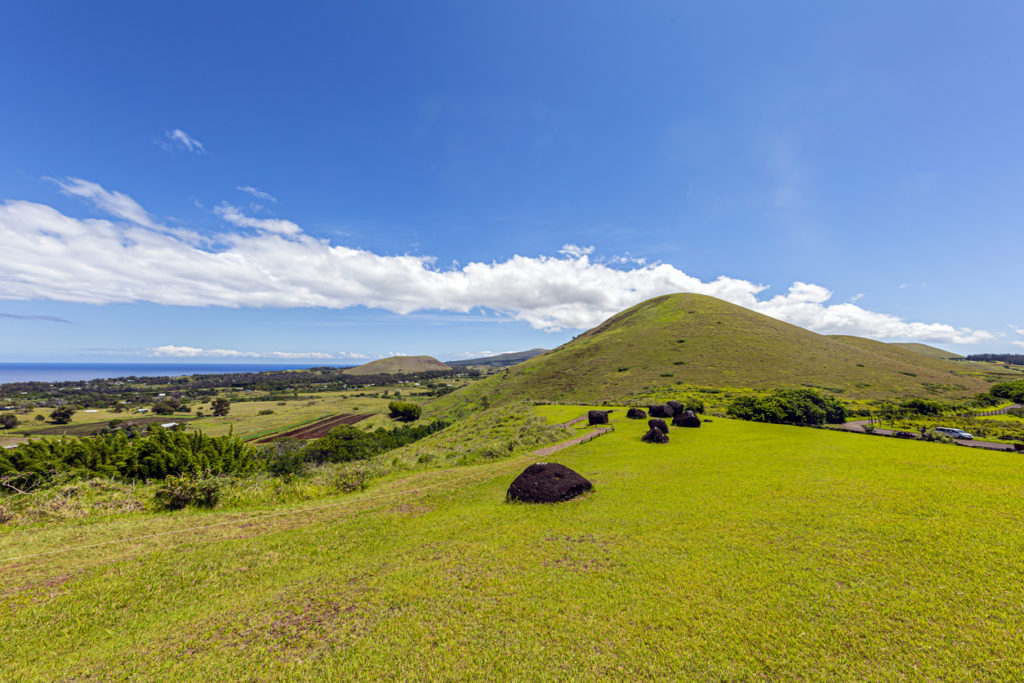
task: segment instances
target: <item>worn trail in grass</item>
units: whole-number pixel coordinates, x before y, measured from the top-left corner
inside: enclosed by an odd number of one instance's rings
[[[429,678],[736,678],[891,679],[895,678],[1008,679],[1024,677],[1024,507],[1020,456],[806,429],[718,420],[697,430],[674,429],[666,446],[639,443],[646,424],[613,412],[615,431],[551,457],[592,479],[597,491],[573,502],[551,506],[505,504],[504,490],[529,458],[421,473],[385,482],[353,497],[350,509],[238,533],[213,534],[187,543],[151,544],[123,554],[108,546],[83,556],[56,554],[43,564],[0,565],[1,655],[7,676],[27,681],[70,677],[226,680],[275,677],[311,679],[424,677]],[[48,544],[62,528],[16,528],[3,535],[3,556]],[[426,491],[374,499],[385,491],[411,488],[417,477],[441,485]],[[122,521],[139,529],[183,517],[164,515]],[[221,521],[223,513],[191,514],[196,523]],[[77,525],[84,539],[103,525]]]

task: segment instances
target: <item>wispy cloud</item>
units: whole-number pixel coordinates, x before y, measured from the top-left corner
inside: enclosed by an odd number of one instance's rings
[[[180,129],[173,129],[165,132],[163,137],[154,138],[154,142],[166,151],[186,151],[198,154],[204,154],[206,151],[204,146],[201,142]]]
[[[1024,341],[1018,340],[1014,341],[1011,341],[1011,344],[1016,345],[1014,346],[1024,347]]]
[[[860,300],[864,295],[864,293],[857,293],[851,297],[849,301],[852,303],[854,303]]]
[[[223,219],[235,226],[253,228],[263,231],[285,235],[296,235],[301,232],[301,228],[293,222],[280,219],[262,219],[246,216],[237,208],[224,202],[221,206],[215,207],[214,212]]]
[[[71,321],[58,317],[52,316],[30,315],[23,315],[4,313],[0,313],[0,318],[42,321],[72,324]]]
[[[271,195],[256,188],[251,186],[237,186],[236,189],[249,194],[259,199],[277,203],[277,199]]]
[[[877,338],[968,344],[995,338],[990,332],[935,322],[913,322],[848,303],[830,304],[832,292],[820,285],[795,282],[786,293],[767,299],[759,298],[766,286],[723,275],[705,282],[665,263],[617,267],[591,260],[592,247],[565,245],[558,256],[514,256],[502,262],[474,262],[442,270],[431,256],[386,256],[309,237],[297,224],[286,220],[251,218],[227,203],[217,207],[217,214],[233,225],[257,230],[223,234],[216,248],[190,236],[150,227],[148,215],[130,198],[78,180],[96,202],[120,218],[137,217],[133,226],[95,219],[79,220],[40,203],[12,200],[0,205],[0,244],[4,244],[4,266],[0,271],[0,299],[43,299],[96,303],[144,301],[185,306],[379,308],[401,314],[430,310],[464,313],[483,308],[543,330],[580,329],[590,327],[633,304],[657,295],[676,292],[708,294],[818,332],[852,334]],[[119,202],[106,202],[107,197],[124,198]]]
[[[327,353],[321,352],[257,351],[245,351],[219,348],[207,349],[199,347],[172,345],[163,345],[149,350],[149,355],[153,357],[200,358],[270,358],[286,360],[299,360],[303,359],[320,360],[359,360],[369,358],[363,354],[348,352]]]
[[[58,185],[63,193],[72,196],[76,196],[90,200],[101,210],[109,214],[142,226],[153,228],[157,227],[155,223],[147,212],[132,198],[122,193],[114,191],[108,191],[98,184],[78,178],[68,178],[64,180],[49,178]]]

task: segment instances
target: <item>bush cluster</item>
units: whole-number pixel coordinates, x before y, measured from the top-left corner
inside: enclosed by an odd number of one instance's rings
[[[220,486],[216,480],[207,476],[203,477],[191,475],[183,476],[168,476],[154,494],[154,500],[158,508],[169,510],[179,510],[188,506],[208,508],[214,507],[220,498]]]
[[[391,417],[406,421],[413,421],[419,418],[421,414],[421,407],[416,404],[397,400],[389,402],[388,407]]]
[[[334,429],[325,436],[310,443],[302,450],[303,460],[310,463],[343,462],[367,459],[374,456],[406,445],[438,431],[447,426],[446,422],[438,420],[426,425],[404,426],[388,430],[382,428],[372,431],[364,431],[352,426],[341,426]]]
[[[846,409],[836,398],[821,395],[812,389],[779,389],[765,396],[743,396],[736,399],[728,406],[727,412],[730,416],[746,420],[773,423],[812,424],[841,423],[846,421]]]
[[[990,394],[999,398],[1010,400],[1016,403],[1024,403],[1024,380],[1002,383],[993,385],[990,389]]]
[[[56,475],[69,475],[85,478],[96,476],[126,479],[161,479],[174,475],[207,473],[218,474],[243,474],[256,468],[255,450],[236,437],[209,437],[200,432],[183,432],[151,427],[145,436],[133,436],[121,431],[105,435],[81,439],[35,440],[0,452],[0,476],[7,476],[21,488],[38,486]]]

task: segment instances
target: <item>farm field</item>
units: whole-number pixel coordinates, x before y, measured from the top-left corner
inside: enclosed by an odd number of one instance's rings
[[[1021,455],[720,419],[696,429],[671,429],[669,445],[642,444],[645,421],[625,420],[623,411],[612,413],[614,432],[550,456],[592,480],[596,491],[569,503],[541,507],[503,502],[508,483],[534,458],[528,455],[377,479],[365,492],[270,510],[116,516],[60,525],[0,527],[0,654],[8,677],[20,680],[78,679],[219,680],[283,678],[318,680],[420,677],[434,679],[744,679],[889,680],[893,679],[1010,680],[1024,677],[1024,622],[1019,587],[1024,579],[1024,550]],[[542,406],[535,413],[558,423],[584,413],[584,407]]]
[[[387,417],[387,405],[392,398],[380,398],[354,395],[359,391],[341,391],[336,392],[320,392],[282,402],[277,400],[232,402],[229,414],[223,417],[212,417],[208,402],[193,404],[193,412],[158,416],[151,413],[115,412],[104,409],[80,410],[75,412],[70,423],[66,425],[55,425],[35,420],[36,415],[48,416],[52,408],[38,409],[26,415],[18,415],[20,424],[8,432],[0,433],[0,446],[16,444],[31,438],[85,435],[105,427],[112,419],[141,423],[164,422],[187,422],[190,429],[200,430],[212,436],[226,435],[230,432],[240,436],[269,432],[306,422],[341,414],[373,414],[359,425],[365,429],[391,425],[393,421]],[[195,415],[201,409],[207,416],[199,418]],[[263,415],[258,413],[268,410],[273,412]],[[407,400],[418,400],[418,396]],[[381,391],[394,388],[384,387]]]
[[[304,440],[321,438],[327,435],[331,429],[340,426],[352,426],[372,416],[372,414],[343,414],[319,420],[298,428],[282,432],[276,432],[269,436],[254,439],[254,443],[268,443],[277,439],[283,438],[300,439]]]

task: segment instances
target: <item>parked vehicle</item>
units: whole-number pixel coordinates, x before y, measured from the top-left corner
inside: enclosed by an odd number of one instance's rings
[[[971,440],[975,437],[966,431],[954,428],[942,427],[934,427],[935,432],[957,439]]]
[[[905,431],[894,431],[893,436],[898,438],[913,439],[917,438],[918,435],[911,432]]]

